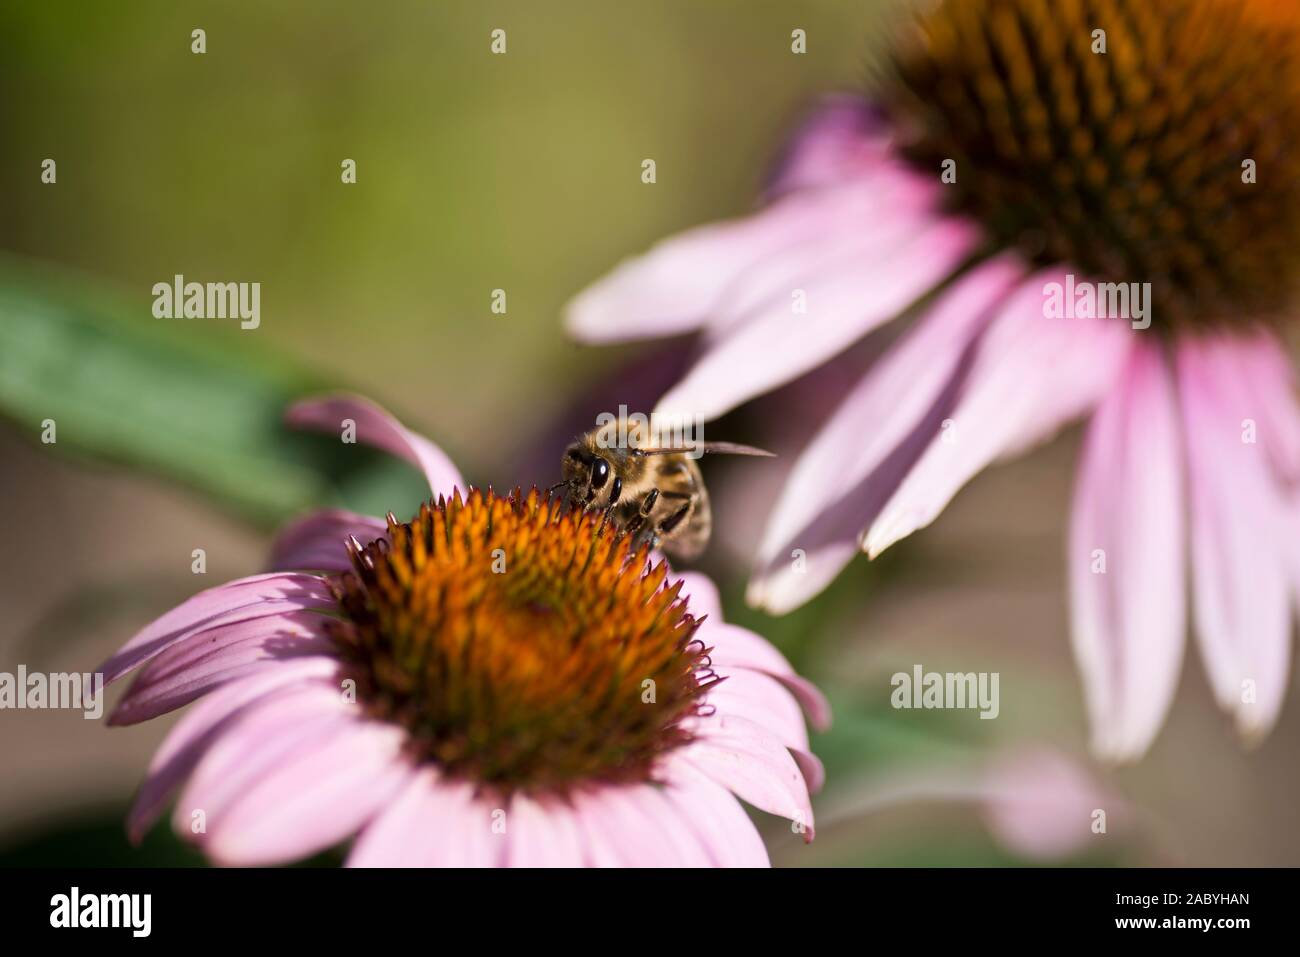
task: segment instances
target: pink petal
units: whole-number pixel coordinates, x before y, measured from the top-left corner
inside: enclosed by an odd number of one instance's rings
[[[182,717],[152,757],[147,776],[138,793],[127,821],[128,834],[133,842],[138,843],[160,814],[175,788],[189,776],[199,760],[216,738],[248,707],[261,700],[293,689],[305,683],[322,684],[327,692],[337,688],[337,662],[319,658],[308,658],[283,663],[276,668],[225,686],[202,700]]]
[[[822,276],[810,277],[798,286],[806,293],[806,314],[793,314],[792,289],[732,325],[673,389],[659,401],[656,413],[715,418],[751,398],[787,382],[825,362],[871,330],[893,318],[947,276],[973,251],[979,235],[967,224],[931,218],[930,226],[903,242],[891,242],[888,249]]]
[[[518,793],[512,799],[509,811],[508,844],[505,863],[512,867],[581,867],[584,863],[583,846],[577,814],[566,802],[555,798],[532,798]]]
[[[1104,789],[1080,765],[1049,749],[1035,748],[1000,754],[983,768],[967,766],[965,761],[948,758],[938,763],[911,763],[905,768],[874,775],[846,801],[841,800],[833,823],[856,821],[887,809],[916,806],[929,802],[978,802],[993,836],[1015,853],[1033,859],[1054,859],[1080,851],[1085,842],[1105,840],[1103,835],[1092,832],[1094,810],[1105,810],[1108,834],[1127,818],[1130,809],[1126,802]]]
[[[662,796],[655,785],[606,786],[575,795],[574,801],[590,863],[598,867],[692,867],[709,866],[710,858],[675,805]]]
[[[795,747],[787,747],[797,765],[810,793],[815,794],[821,791],[825,783],[826,773],[824,765],[820,759],[810,751]]]
[[[1300,483],[1300,407],[1296,400],[1296,386],[1294,369],[1282,345],[1271,332],[1259,332],[1236,343],[1229,353],[1236,364],[1239,381],[1249,394],[1243,398],[1254,416],[1259,441],[1268,451],[1275,471],[1290,484]]]
[[[723,620],[721,602],[717,588],[707,576],[697,572],[685,572],[675,575],[684,582],[681,594],[688,597],[688,611],[697,618],[709,616],[696,636],[706,645],[715,648],[711,655],[714,662],[733,667],[741,667],[767,674],[779,681],[795,696],[815,729],[823,732],[831,725],[831,709],[824,695],[816,686],[796,673],[789,661],[766,639],[742,627],[726,624]]]
[[[1256,740],[1272,726],[1280,710],[1289,674],[1290,614],[1288,606],[1288,555],[1295,553],[1294,530],[1288,523],[1288,508],[1273,476],[1265,446],[1247,442],[1245,420],[1264,420],[1263,406],[1241,377],[1241,343],[1225,336],[1212,339],[1187,339],[1178,346],[1177,361],[1189,474],[1196,633],[1212,686],[1222,707],[1234,713],[1241,733]]]
[[[463,782],[441,780],[432,769],[425,768],[415,774],[401,793],[359,836],[348,859],[348,867],[496,867],[503,861],[508,838],[509,821],[502,808],[495,808],[489,799],[476,799],[471,788]],[[505,831],[493,831],[497,820],[505,825]]]
[[[1142,343],[1130,353],[1129,365],[1114,391],[1102,401],[1089,427],[1084,446],[1071,524],[1069,554],[1074,650],[1082,675],[1093,734],[1093,750],[1112,760],[1133,760],[1145,753],[1165,717],[1175,689],[1181,664],[1185,625],[1183,495],[1177,412],[1173,388],[1158,342]]]
[[[886,158],[892,132],[873,105],[854,95],[832,95],[824,98],[796,130],[778,161],[769,193],[775,195],[794,190],[822,187],[868,175]]]
[[[347,511],[331,509],[314,512],[292,522],[278,532],[272,545],[270,564],[272,570],[310,569],[331,572],[347,571],[352,567],[345,544],[349,536],[354,536],[365,545],[385,535],[388,526],[384,520]]]
[[[1061,272],[1045,271],[1030,278],[1010,299],[982,336],[947,428],[939,431],[864,536],[863,547],[871,557],[935,519],[960,488],[993,460],[1014,455],[1051,436],[1064,424],[1094,407],[1111,387],[1135,338],[1128,322],[1118,319],[1045,318],[1043,286],[1050,281],[1065,282]]]
[[[740,804],[730,791],[686,762],[672,759],[664,771],[669,783],[664,792],[667,799],[676,805],[684,821],[691,827],[717,867],[769,867],[770,863],[764,844],[756,828]]]
[[[933,177],[921,177],[901,165],[893,164],[879,167],[870,179],[835,192],[853,196],[852,219],[846,219],[844,208],[828,212],[822,233],[739,271],[715,305],[706,327],[709,346],[727,338],[737,327],[761,315],[774,315],[783,325],[805,322],[823,315],[810,309],[807,313],[794,313],[794,290],[804,289],[810,307],[816,290],[834,290],[861,271],[864,263],[898,258],[900,243],[919,244],[926,233],[933,233],[940,218],[936,200],[939,189]],[[815,296],[820,305],[828,300],[820,291]],[[871,229],[862,229],[862,222],[872,222]]]
[[[722,675],[729,673],[729,668],[741,667],[767,674],[781,682],[797,699],[815,730],[823,731],[830,727],[832,717],[830,705],[820,690],[808,680],[797,674],[787,659],[767,640],[739,626],[724,623],[716,624],[710,621],[703,626],[697,636],[714,650],[709,654]]]
[[[805,839],[811,841],[814,834],[814,824],[807,784],[796,762],[779,740],[759,726],[740,718],[719,715],[701,722],[699,739],[681,750],[681,760],[688,762],[753,806],[802,824],[806,828]]]
[[[149,662],[109,717],[109,725],[128,725],[152,718],[180,707],[218,687],[261,670],[277,667],[287,659],[306,656],[334,657],[334,645],[320,631],[326,617],[317,612],[295,612],[241,621],[206,629],[172,645]]]
[[[306,742],[279,764],[255,780],[221,812],[210,816],[205,850],[217,863],[250,866],[275,864],[295,860],[324,850],[351,836],[381,810],[412,776],[410,767],[400,753],[407,733],[397,726],[369,720],[351,720]]]
[[[336,603],[325,581],[312,574],[273,573],[238,580],[198,593],[138,633],[98,669],[108,684],[182,639],[218,625],[305,609],[333,607]]]
[[[787,613],[823,589],[858,552],[858,540],[928,444],[950,409],[945,401],[957,382],[962,359],[975,335],[1023,273],[1024,266],[1012,256],[982,264],[953,286],[906,337],[879,361],[846,398],[796,462],[765,530],[747,600],[777,614]]]
[[[359,706],[345,702],[341,689],[319,682],[304,682],[277,695],[268,696],[247,707],[213,741],[194,768],[173,811],[174,830],[202,844],[225,810],[263,776],[270,774],[304,748],[338,732],[344,723],[359,720]],[[207,830],[198,831],[192,826],[197,812],[201,811]]]
[[[762,269],[811,244],[837,239],[855,240],[864,237],[863,223],[871,223],[881,210],[918,202],[918,180],[903,180],[903,170],[895,164],[880,169],[887,181],[868,177],[833,188],[802,191],[781,198],[752,216],[697,227],[658,243],[643,255],[625,260],[607,275],[580,293],[565,307],[565,326],[570,335],[584,342],[601,343],[675,335],[697,329],[724,307],[742,275],[761,275]],[[936,187],[931,183],[923,198],[933,197]]]
[[[356,441],[384,450],[413,464],[424,472],[433,495],[451,495],[453,489],[465,487],[456,467],[441,449],[423,437],[407,429],[393,416],[374,402],[358,396],[332,395],[301,400],[290,407],[285,416],[286,422],[295,428],[310,429],[342,436],[344,419],[352,419],[356,424]]]
[[[1127,813],[1127,804],[1100,788],[1082,768],[1058,753],[1043,748],[1001,755],[986,771],[982,785],[985,817],[994,836],[1017,855],[1034,860],[1052,861],[1076,854],[1104,838]],[[1094,815],[1097,810],[1105,811],[1107,831],[1101,834],[1093,832]]]
[[[772,734],[788,748],[809,749],[809,742],[803,714],[794,697],[775,679],[763,673],[739,667],[725,670],[725,680],[711,687],[705,695],[705,702],[717,709],[719,715],[741,717],[753,722]]]
[[[683,585],[680,595],[689,599],[687,609],[690,614],[698,619],[708,616],[710,620],[719,623],[723,622],[723,613],[720,595],[716,586],[710,578],[702,573],[689,571],[676,573],[669,577],[683,580]]]

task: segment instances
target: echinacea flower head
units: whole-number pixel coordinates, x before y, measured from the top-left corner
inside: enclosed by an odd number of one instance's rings
[[[662,757],[690,741],[689,721],[699,717],[705,691],[720,678],[709,670],[705,645],[694,637],[699,626],[678,598],[681,585],[665,588],[666,564],[643,574],[644,557],[631,553],[629,540],[600,529],[601,514],[574,510],[556,515],[556,504],[537,494],[501,498],[477,491],[423,507],[410,525],[390,521],[386,535],[353,553],[353,568],[337,581],[341,618],[324,624],[364,705],[377,718],[405,726],[412,754],[437,765],[441,774],[510,792],[521,788],[562,793],[590,781],[646,782]]]
[[[1122,761],[1146,752],[1172,701],[1185,643],[1188,552],[1194,632],[1216,696],[1247,739],[1258,739],[1278,718],[1289,672],[1291,604],[1300,592],[1300,548],[1293,490],[1300,481],[1300,415],[1280,330],[1300,309],[1300,14],[1294,4],[1247,0],[947,0],[927,5],[900,34],[870,100],[846,94],[829,99],[795,132],[754,215],[668,238],[575,297],[566,314],[570,332],[591,343],[698,332],[698,359],[658,403],[660,413],[715,417],[811,371],[895,318],[911,323],[814,434],[794,465],[759,546],[749,601],[780,614],[819,593],[860,551],[872,557],[933,521],[966,483],[988,465],[1025,452],[1077,418],[1088,419],[1067,542],[1074,642],[1097,754]]]
[[[937,169],[950,158],[957,173],[944,193],[944,209],[976,219],[997,248],[1017,248],[1029,262],[1043,266],[1064,262],[1102,280],[1128,283],[1136,277],[1152,282],[1152,316],[1163,332],[1275,316],[1291,303],[1300,273],[1300,57],[1294,34],[1264,15],[1270,5],[1250,0],[1119,0],[978,0],[946,4],[921,17],[914,35],[901,44],[885,105],[900,136],[900,154],[917,169]],[[1270,188],[1242,179],[1245,160],[1265,169]]]
[[[735,796],[794,821],[793,830],[811,840],[810,790],[820,786],[821,766],[809,751],[801,702],[817,724],[829,720],[825,700],[763,638],[722,621],[716,591],[698,574],[669,581],[669,569],[595,513],[567,509],[540,492],[459,491],[460,478],[442,452],[369,403],[346,398],[306,401],[289,412],[295,424],[327,429],[351,418],[359,439],[400,454],[424,469],[436,494],[409,523],[333,511],[306,517],[283,532],[273,549],[275,571],[202,592],[142,631],[103,667],[107,681],[144,666],[110,719],[117,725],[142,721],[199,699],[162,745],[130,816],[129,829],[138,838],[180,787],[173,823],[219,863],[260,864],[292,860],[356,837],[348,862],[357,865],[763,865],[767,852]]]

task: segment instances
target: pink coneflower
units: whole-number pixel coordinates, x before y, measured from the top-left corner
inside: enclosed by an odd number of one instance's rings
[[[109,721],[134,724],[202,699],[180,720],[155,756],[127,825],[136,840],[151,826],[179,787],[173,826],[221,864],[271,864],[300,858],[354,837],[349,864],[390,866],[767,865],[765,846],[738,800],[789,819],[807,841],[813,836],[809,791],[821,785],[821,765],[810,752],[800,703],[816,725],[829,721],[827,702],[764,638],[722,620],[717,592],[705,577],[688,573],[670,586],[665,563],[654,564],[596,514],[563,510],[542,494],[461,493],[461,476],[442,452],[363,399],[329,398],[296,404],[287,417],[294,425],[332,431],[353,420],[357,439],[407,459],[425,471],[435,498],[407,523],[335,511],[313,514],[286,529],[275,543],[272,572],[224,584],[188,600],[137,634],[101,668],[108,682],[144,666]]]
[[[660,411],[717,416],[816,367],[867,333],[906,312],[916,321],[810,439],[766,527],[749,600],[782,613],[821,591],[859,550],[873,556],[934,520],[959,489],[983,468],[1042,442],[1075,417],[1089,416],[1068,542],[1074,642],[1098,754],[1117,759],[1140,757],[1157,733],[1173,694],[1185,640],[1186,554],[1190,549],[1195,633],[1217,698],[1251,739],[1273,725],[1284,697],[1299,551],[1291,492],[1300,475],[1300,418],[1275,319],[1294,314],[1300,229],[1300,97],[1295,6],[1254,0],[968,0],[935,5],[897,50],[879,100],[832,99],[797,133],[759,213],[666,240],[577,296],[568,312],[570,331],[593,343],[698,330],[704,346],[696,364],[661,400]],[[1082,289],[1110,282],[1149,296],[1110,314],[1082,299],[1071,318],[1053,318],[1049,290]]]

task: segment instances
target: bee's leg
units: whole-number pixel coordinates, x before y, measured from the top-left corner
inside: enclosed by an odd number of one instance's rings
[[[632,545],[633,549],[638,549],[647,544],[652,549],[656,547],[658,543],[652,526],[644,523],[638,523],[634,530],[629,530],[629,535],[632,535]]]
[[[639,511],[631,516],[624,526],[624,533],[635,540],[640,533],[647,528],[646,516]]]
[[[688,502],[661,523],[657,530],[657,534],[662,537],[669,534],[686,518],[690,511],[692,503]]]
[[[653,489],[638,503],[635,511],[624,525],[624,532],[631,539],[634,548],[638,548],[647,543],[652,547],[656,547],[658,543],[650,517],[659,496],[658,489]]]
[[[639,508],[639,514],[642,519],[648,518],[658,500],[660,493],[657,488],[652,488],[642,501]]]
[[[613,481],[611,488],[608,502],[604,509],[598,531],[598,533],[604,530],[605,525],[607,524],[618,501],[622,490],[622,480],[616,477]]]
[[[661,495],[657,488],[652,488],[642,500],[639,505],[637,511],[627,525],[627,533],[632,536],[635,546],[639,548],[643,544],[649,544],[652,549],[658,545],[658,536],[650,519],[653,510]]]

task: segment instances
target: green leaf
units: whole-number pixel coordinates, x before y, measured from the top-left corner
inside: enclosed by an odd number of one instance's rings
[[[164,320],[151,317],[147,298],[134,305],[81,276],[0,256],[0,414],[13,420],[24,434],[39,442],[45,419],[55,422],[54,448],[154,472],[190,485],[262,524],[274,523],[308,507],[346,503],[341,488],[368,499],[367,488],[376,483],[402,499],[389,506],[401,510],[424,495],[412,470],[367,449],[321,436],[294,434],[282,426],[283,411],[296,397],[337,388],[263,349],[236,322],[221,330],[193,325],[214,320]]]

